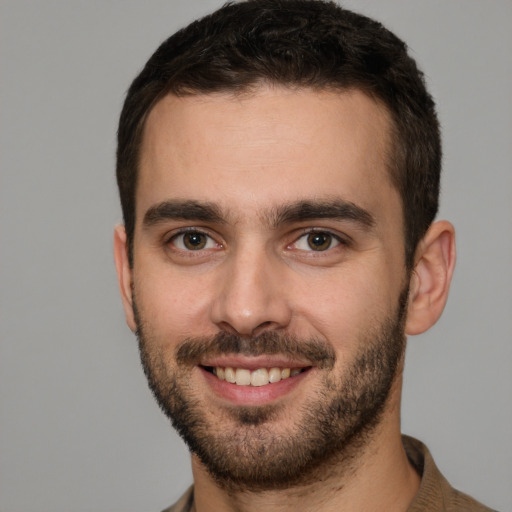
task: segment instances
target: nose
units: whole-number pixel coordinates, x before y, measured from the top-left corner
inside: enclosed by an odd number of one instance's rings
[[[224,271],[221,275],[217,293],[211,306],[211,320],[223,331],[244,336],[256,336],[265,331],[284,329],[289,323],[292,315],[283,278],[283,273],[278,261],[262,251],[258,253],[253,250],[247,250],[230,256],[224,263]]]

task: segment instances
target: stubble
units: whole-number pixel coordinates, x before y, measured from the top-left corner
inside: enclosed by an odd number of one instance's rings
[[[210,338],[184,339],[173,354],[174,364],[168,365],[169,355],[158,351],[160,344],[136,308],[137,333],[142,364],[150,387],[159,405],[191,450],[197,456],[220,486],[232,492],[276,490],[305,485],[324,477],[334,465],[339,470],[350,471],[358,455],[370,441],[385,408],[404,356],[405,346],[404,324],[408,290],[403,290],[396,313],[360,335],[358,355],[342,371],[335,372],[336,357],[333,348],[325,341],[299,339],[273,332],[267,332],[252,340],[224,333]],[[213,418],[197,392],[190,385],[190,371],[204,357],[221,354],[242,354],[250,356],[265,354],[280,354],[305,359],[317,368],[320,381],[315,392],[294,410],[286,429],[275,429],[275,423],[282,420],[283,410],[276,404],[248,407],[226,406],[216,411],[217,417]]]

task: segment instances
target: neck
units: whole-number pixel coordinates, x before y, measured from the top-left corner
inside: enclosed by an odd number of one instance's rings
[[[236,492],[227,491],[217,484],[199,460],[193,455],[192,464],[195,486],[195,512],[206,512],[210,510],[222,510],[228,512],[292,511],[296,512],[316,510],[343,512],[347,511],[356,512],[405,512],[413,499],[419,487],[420,479],[408,460],[401,441],[399,421],[399,414],[388,410],[383,419],[372,434],[371,440],[363,447],[351,461],[350,469],[346,464],[330,465],[310,483],[288,489],[256,492],[248,490]]]

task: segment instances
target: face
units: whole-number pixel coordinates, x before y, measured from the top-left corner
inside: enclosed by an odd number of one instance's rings
[[[129,326],[138,331],[144,368],[156,397],[201,463],[224,485],[275,488],[306,480],[333,458],[347,460],[396,412],[399,392],[394,387],[404,348],[403,320],[407,295],[401,201],[387,171],[390,123],[386,110],[360,92],[334,93],[267,88],[243,97],[224,94],[177,98],[170,95],[159,102],[150,113],[145,127],[138,184],[133,268],[128,272],[133,298],[126,301]]]

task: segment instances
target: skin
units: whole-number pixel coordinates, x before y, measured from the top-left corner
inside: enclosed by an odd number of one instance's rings
[[[251,337],[270,330],[303,338],[317,338],[331,346],[337,358],[331,374],[341,378],[359,350],[364,334],[394,314],[400,293],[409,280],[410,291],[405,328],[407,334],[421,333],[435,323],[444,308],[455,261],[454,230],[449,222],[435,222],[417,248],[414,272],[408,278],[404,257],[403,214],[399,193],[392,186],[386,167],[391,124],[386,109],[359,91],[325,92],[262,87],[253,93],[235,97],[229,94],[165,97],[153,109],[146,122],[137,190],[133,269],[128,262],[124,229],[121,225],[115,230],[115,259],[128,327],[136,331],[132,291],[136,294],[140,315],[151,329],[154,351],[170,370],[176,367],[174,349],[187,337],[212,336],[222,331]],[[330,468],[321,480],[296,488],[256,493],[230,493],[218,485],[196,457],[192,456],[196,510],[352,510],[405,511],[419,488],[419,478],[407,460],[400,438],[401,367],[382,417],[370,440],[360,449],[350,468]],[[297,202],[342,201],[356,206],[371,216],[371,225],[338,217],[272,222],[271,212]],[[293,389],[274,399],[282,412],[272,417],[272,432],[285,434],[300,421],[300,408],[322,388],[321,370],[314,368]],[[219,411],[256,398],[242,395],[235,402],[215,392],[197,366],[190,371],[188,383],[213,428],[232,429],[241,428],[228,413],[219,425]],[[218,220],[161,219],[147,223],[147,212],[168,200],[215,204],[221,214]],[[190,227],[208,235],[208,246],[198,251],[187,250],[179,230]],[[333,242],[326,250],[312,251],[307,242],[307,231],[313,229],[333,234]]]

